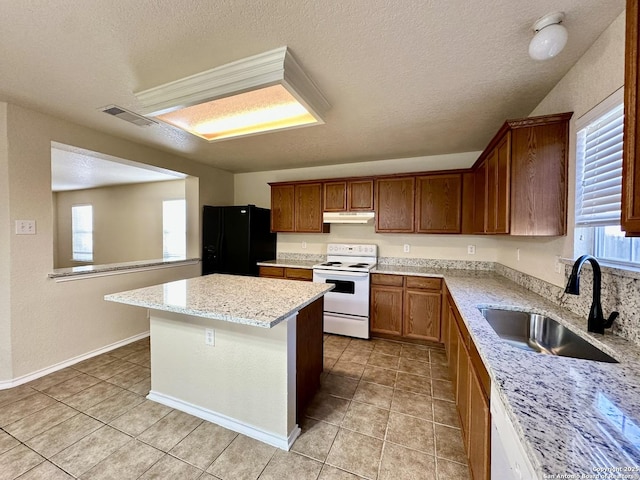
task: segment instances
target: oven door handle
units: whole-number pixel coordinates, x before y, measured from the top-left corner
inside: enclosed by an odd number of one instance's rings
[[[314,273],[316,273],[320,275],[338,277],[338,276],[361,277],[368,277],[370,273],[366,272],[354,272],[346,271],[328,270],[324,270],[314,269]]]

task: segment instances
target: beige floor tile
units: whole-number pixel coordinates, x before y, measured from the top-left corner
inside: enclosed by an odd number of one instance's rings
[[[433,399],[434,418],[434,422],[458,428],[460,428],[460,425],[458,413],[455,403],[438,399]]]
[[[76,370],[71,367],[68,367],[35,380],[26,384],[30,387],[40,391],[45,390],[56,384],[61,383],[82,373]]]
[[[59,452],[103,426],[96,420],[81,413],[47,430],[25,442],[30,448],[46,458],[49,458]]]
[[[447,380],[442,380],[432,379],[432,385],[433,397],[445,400],[454,402],[455,400],[453,385],[451,381]]]
[[[19,445],[11,449],[0,455],[0,480],[12,480],[30,470],[45,460],[42,457],[24,445]]]
[[[222,480],[210,474],[205,472],[198,480]]]
[[[467,465],[449,461],[439,458],[437,460],[437,476],[438,480],[449,480],[453,479],[458,480],[471,480],[471,476]]]
[[[343,360],[342,356],[334,365],[331,371],[332,374],[337,375],[358,379],[361,377],[365,367],[363,364],[355,363]]]
[[[431,395],[431,378],[402,372],[398,372],[396,383],[396,389],[398,389],[425,395]]]
[[[145,367],[150,368],[150,351],[146,350],[140,350],[132,353],[124,357],[123,360]]]
[[[404,372],[412,374],[430,377],[431,375],[431,363],[425,362],[419,360],[402,357],[400,359],[398,370]]]
[[[436,480],[436,471],[435,458],[431,455],[421,452],[405,448],[401,446],[386,442],[384,446],[380,468],[379,480]],[[457,480],[457,477],[451,477],[450,480]]]
[[[0,454],[5,452],[18,445],[20,442],[5,432],[0,429]]]
[[[323,349],[323,353],[324,357],[336,359],[336,360],[343,354],[344,350],[344,348],[339,347],[331,345],[325,345]]]
[[[141,480],[164,480],[168,479],[185,480],[195,480],[199,478],[203,472],[197,468],[173,457],[169,455],[165,455],[139,478]]]
[[[382,440],[344,429],[340,429],[327,458],[326,463],[339,468],[363,477],[372,479],[376,478],[383,445]]]
[[[301,425],[302,433],[294,443],[291,450],[318,460],[324,462],[334,441],[339,428],[335,425],[309,418],[304,418]]]
[[[83,412],[84,412],[93,406],[107,399],[120,392],[123,392],[123,389],[107,382],[102,381],[76,394],[63,400],[63,403]]]
[[[174,410],[160,420],[138,436],[138,439],[163,451],[167,452],[174,447],[201,424],[203,420],[183,412]]]
[[[466,453],[464,447],[461,430],[437,424],[435,424],[435,434],[436,456],[442,458],[463,464],[467,463]]]
[[[133,365],[135,366],[123,372],[113,376],[107,379],[108,382],[116,385],[122,388],[127,388],[133,385],[138,383],[143,380],[150,377],[150,368],[139,366],[141,365]]]
[[[108,480],[116,479],[121,480],[136,479],[145,472],[164,455],[162,452],[150,446],[138,441],[134,440],[114,452],[80,477],[82,480]]]
[[[391,412],[389,418],[386,440],[412,449],[419,450],[430,455],[435,456],[434,438],[434,427],[433,422],[423,420],[407,415]]]
[[[389,415],[389,411],[377,407],[373,405],[352,401],[346,413],[341,425],[344,428],[356,431],[360,433],[378,438],[384,439]]]
[[[439,364],[448,365],[448,360],[444,349],[430,349],[430,359],[431,363],[435,364]]]
[[[450,374],[448,366],[444,364],[438,363],[431,363],[431,376],[433,379],[444,380],[450,380]]]
[[[322,463],[312,459],[305,457],[294,452],[289,452],[277,450],[262,473],[259,477],[260,480],[316,480],[322,468]]]
[[[57,403],[55,400],[48,396],[40,393],[32,389],[33,394],[16,401],[0,407],[0,428],[17,421],[27,416],[43,409]]]
[[[34,468],[17,478],[16,480],[71,480],[74,478],[69,475],[48,461],[44,461]]]
[[[60,400],[70,397],[100,382],[98,378],[82,373],[70,379],[50,387],[42,391],[45,394]]]
[[[92,468],[103,460],[126,444],[129,443],[133,444],[132,438],[119,431],[108,426],[104,426],[91,434],[52,457],[51,461],[76,477],[80,476]]]
[[[352,338],[348,345],[346,350],[355,351],[368,351],[369,353],[373,350],[375,345],[373,340],[366,339]]]
[[[358,386],[354,395],[353,400],[366,403],[371,404],[384,409],[389,409],[391,404],[394,390],[392,388],[372,383],[361,381]]]
[[[305,414],[309,417],[329,423],[339,425],[344,417],[350,401],[342,398],[336,397],[320,390],[314,397],[307,408]]]
[[[18,421],[4,427],[5,431],[19,440],[24,442],[78,414],[75,410],[61,403],[57,403],[25,417]]]
[[[378,353],[374,349],[374,352],[369,357],[367,365],[370,366],[375,366],[395,370],[397,370],[399,362],[399,357]]]
[[[374,340],[374,347],[373,354],[380,353],[393,356],[399,356],[401,349],[401,344],[399,343],[390,342],[382,340]]]
[[[105,380],[134,368],[136,365],[118,358],[116,360],[107,364],[93,366],[93,367],[84,369],[84,373],[85,373],[100,379]]]
[[[87,370],[91,370],[97,367],[103,366],[113,362],[117,360],[117,357],[112,356],[108,354],[102,354],[88,359],[73,365],[72,368],[88,374]]]
[[[171,408],[153,401],[145,400],[108,424],[123,432],[132,436],[136,436],[140,434],[171,412]]]
[[[111,396],[105,400],[85,410],[85,413],[105,423],[107,423],[122,415],[137,405],[143,402],[145,398],[141,396],[125,390],[124,390]]]
[[[11,389],[0,390],[0,407],[5,405],[22,399],[28,396],[33,395],[37,391],[26,385],[21,385],[21,386],[10,388]]]
[[[324,342],[324,346],[327,347],[331,346],[339,348],[343,350],[347,348],[347,347],[351,342],[351,338],[342,336],[334,335],[330,335]]]
[[[361,378],[361,380],[386,386],[390,387],[394,387],[395,385],[397,375],[397,371],[373,366],[368,365],[365,369]]]
[[[328,372],[330,371],[337,362],[338,359],[325,356],[323,359],[323,371]]]
[[[144,345],[134,342],[119,348],[113,350],[109,352],[109,355],[116,357],[121,359],[131,354],[141,350],[148,349],[148,346],[144,346]]]
[[[403,344],[400,353],[401,357],[422,361],[429,362],[430,360],[429,349],[425,347],[420,346],[416,346]]]
[[[242,435],[238,435],[225,451],[219,456],[207,470],[207,472],[223,480],[256,480],[271,459],[276,450],[276,448]],[[251,455],[246,454],[251,451]]]
[[[433,417],[432,398],[428,396],[396,389],[393,396],[391,407],[392,411],[414,416],[424,420],[432,421]]]
[[[364,477],[357,476],[353,474],[329,465],[325,464],[317,480],[359,480]]]
[[[209,467],[214,460],[220,455],[237,436],[237,433],[209,422],[204,421],[197,428],[183,439],[183,440],[170,450],[170,454],[175,456],[203,470]]]
[[[358,380],[331,374],[329,374],[321,380],[321,390],[327,393],[344,398],[349,399],[353,397],[358,384]]]
[[[347,347],[340,357],[340,361],[346,361],[359,364],[366,365],[371,354],[371,350],[362,350],[355,348]]]
[[[143,396],[147,396],[149,394],[151,387],[151,379],[152,378],[148,377],[126,389]]]

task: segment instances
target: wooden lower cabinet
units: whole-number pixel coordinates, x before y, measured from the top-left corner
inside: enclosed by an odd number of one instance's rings
[[[441,341],[440,332],[442,295],[441,290],[442,282],[441,278],[377,274],[372,274],[371,279],[370,312],[370,328],[373,335],[382,335],[386,338],[396,338],[421,343]]]
[[[313,277],[312,269],[304,268],[281,267],[275,266],[259,266],[259,277],[275,278],[295,280],[306,281],[312,281]]]
[[[445,303],[448,310],[447,321],[448,335],[444,342],[447,351],[457,407],[460,418],[464,443],[473,480],[490,480],[490,437],[491,433],[490,400],[490,386],[489,377],[470,336],[455,306],[448,295]]]

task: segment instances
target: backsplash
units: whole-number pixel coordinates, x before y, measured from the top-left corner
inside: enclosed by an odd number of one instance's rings
[[[605,318],[609,316],[612,311],[619,311],[619,316],[614,322],[611,332],[628,340],[640,345],[640,276],[636,274],[611,268],[602,267],[602,281],[601,302]],[[577,296],[563,293],[565,289],[500,264],[496,263],[495,268],[496,272],[584,318],[586,323],[592,301],[592,293],[593,277],[590,265],[584,264],[580,278],[580,295]],[[565,279],[567,282],[571,271],[571,266],[566,265],[565,270]]]
[[[389,257],[378,257],[378,265],[401,266],[407,266],[440,269],[484,270],[494,270],[494,262],[484,261],[447,260],[441,259],[413,258]]]

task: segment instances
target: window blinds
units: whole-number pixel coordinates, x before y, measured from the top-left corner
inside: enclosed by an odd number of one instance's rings
[[[578,132],[576,153],[577,163],[577,183],[576,226],[597,226],[620,225],[620,220],[623,132],[623,124],[624,112],[623,105],[619,105],[589,124]]]

